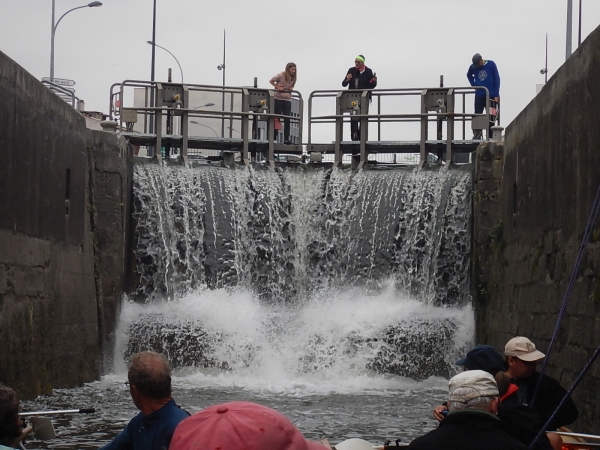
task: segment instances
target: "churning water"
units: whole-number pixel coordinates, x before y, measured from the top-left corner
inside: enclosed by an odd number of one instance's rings
[[[79,389],[61,390],[26,405],[28,409],[96,406],[98,414],[58,420],[60,438],[55,445],[61,448],[91,448],[112,438],[136,412],[124,387],[127,357],[138,350],[153,349],[165,353],[175,367],[174,398],[192,413],[211,404],[234,400],[256,401],[275,408],[290,417],[309,438],[328,437],[333,443],[355,436],[378,442],[401,437],[406,442],[432,428],[431,407],[443,400],[447,379],[456,369],[454,363],[473,337],[473,317],[468,298],[470,234],[470,173],[465,170],[418,170],[368,171],[356,174],[339,170],[242,170],[170,168],[147,164],[135,166],[135,201],[137,280],[128,299],[124,301],[116,337],[113,373]]]

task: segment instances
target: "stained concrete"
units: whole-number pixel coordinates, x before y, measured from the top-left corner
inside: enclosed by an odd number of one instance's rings
[[[528,336],[543,352],[547,349],[597,190],[600,185],[600,123],[598,109],[600,102],[600,29],[596,29],[556,73],[538,95],[506,129],[505,143],[488,143],[479,147],[477,154],[474,200],[473,294],[476,314],[477,340],[503,350],[505,342],[517,335]],[[596,224],[575,283],[553,353],[549,359],[548,373],[569,388],[600,342],[600,231]],[[596,407],[600,402],[600,366],[597,362],[575,393],[574,398],[579,407],[580,417],[573,427],[579,431],[600,433],[600,412]]]
[[[0,96],[3,106],[0,110],[2,163],[0,167],[0,342],[0,381],[15,388],[23,399],[49,392],[55,387],[69,387],[97,379],[102,368],[104,348],[111,339],[122,291],[128,203],[130,161],[125,144],[109,133],[86,130],[84,118],[8,57],[0,52]]]

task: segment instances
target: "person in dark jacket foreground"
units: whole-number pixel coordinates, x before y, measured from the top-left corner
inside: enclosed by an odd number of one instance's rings
[[[24,431],[21,426],[21,420],[19,417],[19,400],[14,390],[7,386],[0,384],[0,450],[9,450],[17,448],[21,448],[20,445],[24,437],[32,430],[30,426]]]
[[[532,405],[531,400],[540,375],[536,370],[536,363],[545,357],[543,353],[537,350],[535,344],[525,337],[515,337],[508,342],[505,347],[506,362],[508,369],[506,373],[514,384],[518,386],[517,398],[519,403],[528,405],[539,413],[544,424],[548,421],[560,402],[566,394],[566,390],[560,385],[558,381],[546,375],[543,375],[537,396]],[[555,430],[559,427],[569,425],[577,419],[578,411],[574,401],[569,397],[547,428],[548,431]]]
[[[344,87],[348,86],[349,90],[357,89],[361,90],[366,89],[375,89],[377,85],[377,78],[371,69],[365,65],[365,57],[362,55],[358,55],[355,59],[355,66],[348,69],[346,76],[342,82],[342,86]],[[361,135],[360,124],[359,120],[351,120],[351,139],[354,141],[359,141]]]
[[[479,450],[483,449],[492,450],[524,450],[528,448],[516,438],[512,429],[496,417],[499,403],[499,391],[493,376],[487,372],[480,370],[470,370],[462,373],[450,379],[448,403],[449,414],[443,419],[438,428],[421,437],[417,438],[409,445],[407,449],[420,450]]]
[[[500,400],[497,417],[505,423],[513,428],[516,437],[523,443],[528,446],[533,442],[544,424],[540,414],[527,406],[520,403],[517,398],[518,388],[515,384],[510,383],[510,379],[503,371],[505,361],[501,354],[492,347],[487,345],[478,345],[467,353],[466,357],[456,361],[457,365],[464,366],[465,370],[483,370],[493,375],[498,385]],[[533,450],[561,450],[563,441],[557,433],[549,433],[541,436]],[[448,409],[446,405],[440,405],[434,409],[434,417],[439,421],[444,420],[443,412]]]
[[[129,364],[128,377],[128,385],[133,402],[141,412],[131,420],[124,430],[116,436],[112,442],[105,446],[100,450],[168,450],[176,426],[191,414],[176,405],[171,396],[171,368],[169,363],[162,355],[152,352],[142,352],[133,355]]]

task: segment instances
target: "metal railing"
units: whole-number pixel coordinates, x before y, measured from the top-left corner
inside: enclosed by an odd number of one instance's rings
[[[352,152],[353,167],[360,169],[367,162],[369,153],[381,151],[394,154],[394,150],[404,152],[414,149],[418,151],[421,165],[427,165],[429,151],[436,151],[440,157],[445,152],[447,161],[453,161],[453,153],[458,144],[471,148],[479,142],[472,139],[466,139],[466,124],[470,122],[473,129],[488,129],[490,122],[490,107],[483,114],[467,113],[466,98],[474,95],[477,90],[484,90],[486,98],[486,104],[489,105],[489,91],[484,87],[470,87],[454,87],[359,90],[327,90],[315,91],[310,94],[308,102],[308,152],[334,153],[334,165],[341,165],[344,154]],[[393,123],[403,125],[409,123],[418,124],[418,137],[413,140],[394,140],[386,141],[382,139],[382,124]],[[389,99],[401,99],[420,96],[420,110],[402,113],[403,108],[395,105],[392,112],[383,112],[382,108]],[[317,144],[313,142],[313,126],[326,123],[335,124],[335,141],[327,144]],[[315,115],[315,100],[336,99],[335,115]],[[360,135],[356,141],[344,141],[343,136],[344,124],[354,122],[359,124]],[[368,136],[372,123],[377,123],[377,140],[370,141]],[[455,140],[455,123],[462,124],[462,137],[460,141]],[[436,139],[429,139],[429,125],[432,121],[436,124]],[[376,104],[376,114],[369,111],[371,102]],[[457,104],[462,107],[457,112]],[[445,130],[446,139],[442,139]]]
[[[74,109],[79,110],[80,99],[76,96],[74,90],[70,88],[45,80],[41,80],[42,84],[44,85],[51,91],[57,95],[66,102],[70,104]]]
[[[116,120],[127,130],[126,135],[133,141],[142,142],[146,141],[154,151],[151,155],[161,159],[162,146],[179,148],[181,160],[188,162],[188,148],[218,149],[227,164],[233,158],[232,153],[238,153],[243,164],[247,164],[259,148],[264,151],[267,162],[274,166],[275,156],[275,148],[279,146],[274,139],[275,119],[282,121],[286,119],[293,123],[298,123],[300,137],[302,134],[303,101],[300,93],[292,90],[292,95],[299,103],[299,117],[274,114],[274,90],[248,87],[217,86],[144,81],[140,80],[126,80],[111,86],[109,113],[111,120]],[[195,123],[213,131],[216,136],[190,136],[190,123],[193,118],[203,119],[205,123]],[[222,130],[229,129],[229,136],[220,135],[206,121],[220,121]],[[267,122],[265,139],[257,139],[258,121]],[[295,145],[286,145],[285,150],[290,153],[302,153],[302,145],[300,141]],[[210,109],[208,105],[215,106],[205,100],[223,98],[221,109]],[[240,138],[233,137],[234,130],[240,132]],[[139,90],[136,98],[135,89]],[[225,129],[225,123],[230,124]]]

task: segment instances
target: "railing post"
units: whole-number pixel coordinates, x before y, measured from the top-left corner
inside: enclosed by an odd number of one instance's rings
[[[422,168],[428,166],[427,156],[426,144],[428,132],[428,122],[426,102],[427,89],[424,89],[421,94],[421,117],[420,150],[420,159],[419,166]]]
[[[162,95],[158,95],[162,93],[162,83],[156,83],[156,100],[155,104],[158,109],[156,111],[154,115],[154,125],[156,134],[155,147],[155,155],[158,161],[162,162],[162,102]]]
[[[334,162],[333,166],[338,167],[342,164],[343,158],[343,154],[341,148],[341,142],[343,138],[343,115],[341,105],[341,98],[342,92],[340,91],[336,97],[336,129],[334,147]]]
[[[454,154],[452,145],[454,138],[454,127],[455,123],[454,116],[455,101],[454,93],[454,89],[449,89],[446,96],[446,111],[447,131],[446,154],[446,163],[450,164],[454,163]]]

